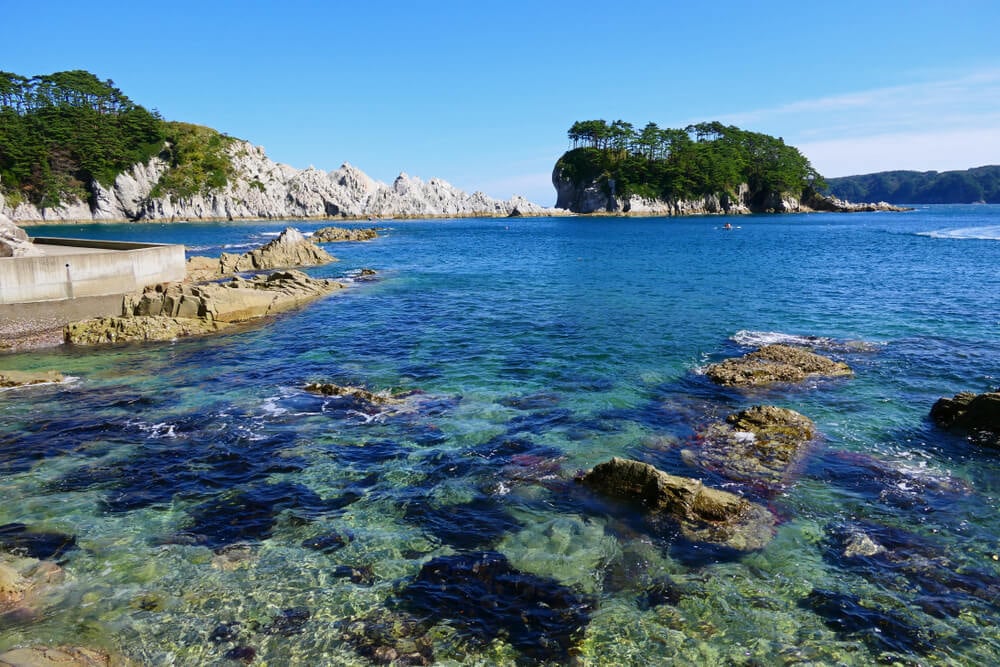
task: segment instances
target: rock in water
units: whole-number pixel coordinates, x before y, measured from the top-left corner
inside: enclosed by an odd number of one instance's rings
[[[645,463],[616,457],[595,467],[580,479],[583,484],[605,495],[641,504],[654,525],[664,520],[679,525],[682,536],[693,542],[703,542],[741,551],[761,549],[770,542],[774,533],[774,516],[764,507],[731,493],[707,487],[699,480],[671,475]]]
[[[724,422],[712,424],[701,433],[698,445],[681,451],[685,462],[723,475],[734,480],[761,484],[774,490],[787,482],[796,465],[804,455],[808,444],[815,437],[815,427],[810,419],[792,410],[773,406],[754,406],[746,410],[728,416]]]
[[[275,239],[262,247],[241,255],[223,253],[220,257],[220,272],[224,275],[241,272],[324,265],[337,260],[296,229],[288,227]]]
[[[968,431],[986,444],[1000,444],[1000,391],[984,393],[977,395],[971,392],[962,392],[951,398],[941,398],[933,405],[929,416],[938,424],[946,428],[955,428]]]
[[[797,383],[814,376],[827,377],[848,376],[854,373],[848,365],[801,348],[779,344],[765,346],[738,359],[730,359],[711,365],[706,369],[705,374],[716,383],[726,386],[759,386],[778,382]]]
[[[318,243],[344,242],[353,241],[366,241],[374,239],[378,237],[376,228],[369,228],[353,229],[337,227],[325,227],[314,232],[312,238],[313,242]]]

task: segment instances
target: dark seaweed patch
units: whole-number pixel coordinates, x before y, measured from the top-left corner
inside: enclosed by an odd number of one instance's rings
[[[77,548],[75,536],[53,531],[47,531],[33,530],[23,523],[9,523],[0,526],[0,550],[14,554],[44,560],[49,560],[63,556],[66,552]]]
[[[440,557],[425,564],[416,578],[397,595],[395,604],[410,613],[434,623],[446,622],[473,644],[482,645],[501,637],[534,661],[564,664],[570,659],[576,644],[588,622],[593,605],[591,600],[552,580],[525,573],[513,568],[502,553],[480,552]]]
[[[248,488],[227,492],[194,508],[191,512],[192,523],[185,532],[191,542],[203,545],[216,550],[235,543],[260,541],[270,537],[278,514],[284,510],[293,510],[299,517],[314,518],[322,513],[341,508],[357,497],[353,496],[325,500],[303,485],[287,482],[272,484],[263,484]]]
[[[275,634],[287,637],[300,634],[304,631],[306,624],[311,617],[311,613],[307,607],[294,607],[285,609],[270,622],[263,630],[266,634]]]
[[[807,597],[800,601],[800,606],[821,616],[828,627],[851,638],[860,638],[873,649],[908,654],[914,653],[927,654],[933,649],[933,638],[924,635],[920,629],[907,622],[891,611],[861,604],[857,596],[815,588]]]
[[[340,533],[334,531],[306,539],[302,543],[302,547],[326,553],[331,553],[342,548],[354,540],[354,536],[350,532]]]
[[[406,520],[419,526],[441,541],[457,549],[469,549],[489,547],[497,543],[505,533],[514,531],[519,527],[518,523],[494,497],[479,494],[469,502],[451,505],[434,505],[424,497],[418,497],[408,503],[404,516]]]

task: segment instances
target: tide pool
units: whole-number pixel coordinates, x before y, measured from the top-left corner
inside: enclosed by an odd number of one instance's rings
[[[999,453],[932,426],[926,415],[937,397],[1000,387],[1000,206],[924,206],[912,212],[661,219],[573,218],[386,221],[376,241],[325,246],[342,261],[307,271],[316,277],[349,277],[368,266],[379,278],[234,334],[160,344],[32,352],[0,358],[6,368],[54,368],[75,378],[71,383],[0,392],[0,526],[15,523],[76,538],[54,556],[65,574],[32,602],[33,613],[0,614],[0,649],[38,644],[105,647],[143,664],[470,664],[994,664],[1000,661]],[[776,537],[764,550],[741,555],[703,548],[594,507],[573,477],[612,456],[633,458],[764,502],[777,519]],[[680,453],[708,423],[762,402],[791,408],[813,419],[821,436],[791,486],[768,496],[686,465]],[[700,373],[706,365],[770,342],[799,344],[852,365],[854,377],[747,391],[716,387]],[[243,251],[266,242],[289,223],[308,233],[328,222],[32,227],[31,235],[185,243],[193,255]],[[303,391],[314,380],[410,394],[399,405],[381,406]],[[885,550],[857,554],[864,537]]]

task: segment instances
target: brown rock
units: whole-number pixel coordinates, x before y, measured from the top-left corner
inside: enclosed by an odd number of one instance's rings
[[[698,480],[667,474],[646,463],[614,457],[609,461],[596,466],[581,478],[583,484],[605,495],[641,503],[655,524],[658,520],[667,519],[679,525],[684,536],[693,541],[710,543],[742,551],[761,549],[771,541],[774,531],[774,517],[766,508],[734,494],[705,486]]]
[[[776,344],[763,347],[738,359],[728,359],[716,364],[710,365],[706,370],[706,375],[716,383],[726,386],[756,386],[779,382],[796,383],[812,376],[834,377],[852,375],[853,372],[847,364],[833,360],[805,349],[786,345]]]
[[[187,319],[157,316],[97,318],[69,324],[64,329],[65,343],[79,345],[92,345],[127,342],[154,341],[167,341],[179,338],[218,332],[228,326],[226,323],[202,319]]]
[[[931,407],[930,416],[937,424],[946,428],[955,428],[972,432],[982,437],[985,441],[1000,443],[1000,391],[983,393],[978,395],[971,392],[962,392],[951,398],[941,398]]]
[[[366,241],[374,239],[378,237],[376,228],[369,228],[353,229],[337,227],[327,227],[318,230],[313,234],[312,239],[315,243],[346,242],[347,241]]]
[[[313,382],[306,385],[305,390],[313,393],[317,393],[326,396],[350,396],[373,405],[388,405],[399,404],[403,402],[400,398],[392,396],[389,392],[374,392],[360,387],[339,385],[331,383],[319,383]]]

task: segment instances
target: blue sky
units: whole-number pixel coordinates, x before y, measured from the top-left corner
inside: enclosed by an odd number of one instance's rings
[[[387,183],[402,171],[427,179],[438,176],[463,189],[505,198],[516,192],[548,206],[556,199],[550,180],[553,163],[567,147],[566,131],[575,120],[600,118],[675,127],[712,119],[781,137],[801,149],[823,175],[835,176],[891,169],[946,170],[1000,163],[1000,3],[995,0],[790,2],[717,1],[712,3],[575,1],[440,2],[256,2],[61,2],[28,3],[4,0],[0,69],[28,75],[83,68],[112,81],[134,100],[170,119],[207,125],[265,147],[270,158],[300,168],[334,169],[348,161]]]

